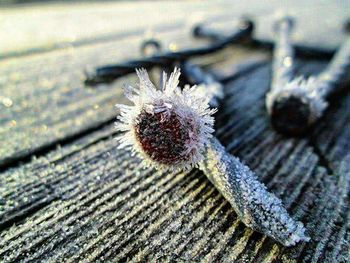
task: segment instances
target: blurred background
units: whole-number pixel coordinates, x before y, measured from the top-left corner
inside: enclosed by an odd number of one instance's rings
[[[294,36],[295,40],[317,45],[323,45],[333,47],[339,44],[343,37],[340,33],[342,28],[342,23],[350,14],[350,1],[339,0],[331,1],[314,0],[308,1],[299,0],[291,1],[222,0],[214,1],[205,0],[201,1],[46,1],[24,0],[0,0],[0,57],[35,49],[48,49],[54,47],[80,44],[88,41],[118,38],[124,34],[130,36],[144,34],[146,30],[170,30],[182,28],[189,25],[195,21],[205,20],[222,22],[222,28],[229,28],[227,23],[241,15],[249,15],[257,19],[257,35],[263,37],[270,37],[271,29],[270,20],[279,13],[288,13],[298,17],[298,27]]]

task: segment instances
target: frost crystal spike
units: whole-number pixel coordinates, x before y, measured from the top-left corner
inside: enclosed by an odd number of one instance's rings
[[[333,58],[325,70],[318,75],[307,78],[303,76],[294,77],[294,50],[291,43],[290,38],[293,22],[290,18],[286,17],[276,22],[276,40],[274,52],[274,56],[271,89],[266,97],[266,104],[271,120],[272,125],[279,131],[291,135],[299,135],[303,133],[320,118],[328,105],[327,101],[327,97],[337,89],[342,79],[345,75],[350,66],[350,37],[345,41]]]
[[[161,90],[157,90],[150,80],[145,70],[136,70],[140,79],[139,88],[127,87],[125,91],[126,97],[133,102],[134,106],[118,105],[121,110],[119,120],[116,124],[117,129],[124,132],[118,139],[121,147],[130,147],[134,153],[141,157],[146,165],[151,165],[158,169],[172,170],[189,169],[199,167],[214,185],[231,204],[241,220],[249,227],[273,238],[286,246],[291,246],[300,241],[308,241],[308,237],[304,234],[305,230],[301,222],[296,222],[290,217],[279,199],[267,191],[266,187],[259,182],[251,170],[237,159],[225,151],[219,141],[212,136],[214,120],[212,115],[216,110],[210,109],[208,104],[211,98],[198,90],[197,86],[191,87],[187,86],[182,90],[178,87],[180,71],[176,68],[169,78],[164,74]]]
[[[182,70],[186,77],[190,79],[191,82],[198,84],[197,92],[204,93],[207,97],[211,98],[209,101],[209,106],[214,108],[218,108],[220,102],[223,98],[224,94],[223,85],[215,79],[212,75],[205,72],[198,66],[186,60],[180,64]],[[148,55],[153,55],[160,54],[162,44],[158,40],[154,38],[144,40],[141,46],[141,53],[143,56]]]
[[[219,82],[210,74],[206,73],[198,66],[188,62],[183,62],[182,67],[187,77],[191,78],[194,83],[199,83],[198,88],[198,92],[204,93],[204,96],[210,97],[209,106],[211,107],[218,108],[220,103],[224,96],[224,90],[223,85]]]

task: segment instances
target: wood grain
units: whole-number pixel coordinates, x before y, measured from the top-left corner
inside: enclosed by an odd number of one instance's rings
[[[326,159],[333,173],[329,173],[308,138],[288,139],[276,133],[270,128],[264,107],[264,96],[269,84],[270,64],[265,64],[227,84],[225,100],[217,117],[217,135],[230,152],[238,156],[253,169],[272,191],[282,198],[290,213],[296,218],[304,222],[313,241],[290,248],[284,248],[270,239],[245,227],[240,223],[231,207],[200,172],[195,170],[189,173],[164,174],[148,169],[141,169],[139,162],[128,153],[116,149],[115,132],[112,125],[107,126],[29,163],[9,170],[0,175],[6,182],[0,189],[4,202],[1,208],[0,220],[2,227],[0,246],[0,256],[6,262],[31,261],[134,261],[165,261],[246,262],[335,262],[346,262],[349,258],[349,156],[335,157],[335,152],[348,153],[348,145],[335,142],[338,137],[343,141],[349,141],[349,133],[345,132],[349,115],[350,96],[344,97],[327,112],[327,116],[321,121],[320,128],[330,123],[329,118],[333,120],[337,132],[343,129],[342,136],[333,136],[328,143]],[[316,143],[330,132],[326,129],[316,128],[315,133],[309,136],[316,136]],[[323,65],[315,64],[314,69],[319,70]]]

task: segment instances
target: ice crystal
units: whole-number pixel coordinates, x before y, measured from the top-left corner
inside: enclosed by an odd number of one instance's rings
[[[129,147],[144,160],[144,162],[157,168],[168,169],[189,169],[203,159],[203,152],[208,139],[212,136],[214,119],[211,115],[217,110],[210,109],[208,104],[210,99],[201,92],[197,92],[198,90],[196,86],[191,87],[187,85],[182,91],[178,86],[179,82],[180,70],[176,68],[167,80],[167,74],[163,72],[163,83],[161,89],[157,89],[150,80],[146,70],[142,69],[136,71],[140,81],[138,89],[130,86],[125,88],[125,96],[134,104],[133,106],[121,105],[117,105],[120,109],[119,122],[116,123],[116,128],[124,133],[118,139],[120,142],[120,147]]]

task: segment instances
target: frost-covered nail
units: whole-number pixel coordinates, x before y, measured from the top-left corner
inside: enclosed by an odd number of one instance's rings
[[[127,98],[133,102],[134,106],[118,105],[121,112],[115,127],[124,133],[118,138],[121,147],[128,147],[143,160],[146,165],[150,165],[159,169],[169,170],[190,169],[194,167],[198,167],[203,170],[206,175],[214,185],[230,203],[242,221],[248,226],[273,238],[286,246],[291,246],[300,241],[307,241],[302,223],[294,221],[283,207],[281,201],[275,196],[267,191],[265,186],[259,182],[251,170],[234,157],[230,155],[213,135],[213,129],[215,109],[210,109],[208,103],[210,99],[194,87],[187,86],[182,90],[178,87],[180,71],[176,68],[168,80],[164,74],[162,87],[159,91],[151,82],[145,70],[136,70],[140,79],[139,88],[127,87],[125,93]]]
[[[278,23],[277,32],[278,34],[274,53],[273,72],[271,89],[267,95],[266,100],[267,109],[270,115],[272,125],[279,131],[291,135],[299,135],[303,133],[321,117],[328,104],[326,98],[339,87],[339,84],[349,68],[350,64],[350,38],[346,40],[337,52],[325,70],[318,75],[306,78],[302,76],[293,77],[294,51],[290,41],[290,32],[292,24],[291,19],[284,19]]]
[[[305,230],[303,224],[295,221],[291,218],[280,200],[273,194],[267,191],[266,187],[258,181],[254,173],[246,166],[239,161],[239,159],[226,152],[224,148],[216,138],[211,138],[211,142],[206,148],[205,154],[206,158],[200,163],[200,168],[228,201],[229,201],[240,218],[247,226],[257,231],[265,234],[273,238],[286,246],[291,246],[301,241],[308,241],[309,239],[305,234]]]
[[[302,133],[298,129],[306,123],[308,122],[309,108],[297,97],[293,96],[290,86],[291,81],[294,76],[294,50],[291,41],[291,34],[294,24],[292,18],[288,17],[282,17],[276,21],[274,25],[275,37],[276,37],[273,55],[272,75],[271,88],[266,97],[266,104],[268,112],[270,116],[271,122],[275,129],[281,132],[287,133],[291,132],[296,133]]]
[[[179,82],[180,70],[176,68],[169,78],[163,72],[163,85],[160,90],[155,87],[148,77],[146,70],[142,69],[137,71],[140,81],[138,90],[129,86],[125,90],[126,97],[134,103],[134,106],[118,105],[121,111],[119,118],[120,122],[116,123],[117,130],[126,132],[119,138],[121,147],[127,146],[131,146],[134,153],[138,154],[147,165],[152,165],[159,169],[168,169],[172,170],[183,169],[190,169],[204,159],[203,153],[204,147],[212,135],[214,119],[211,115],[217,110],[210,109],[208,105],[209,99],[197,91],[196,87],[185,86],[182,91],[178,86]]]
[[[293,78],[294,68],[294,50],[292,46],[290,38],[294,23],[290,17],[283,17],[274,24],[274,28],[276,36],[276,40],[273,55],[273,60],[272,83],[272,89],[278,89],[282,87],[287,83]]]

